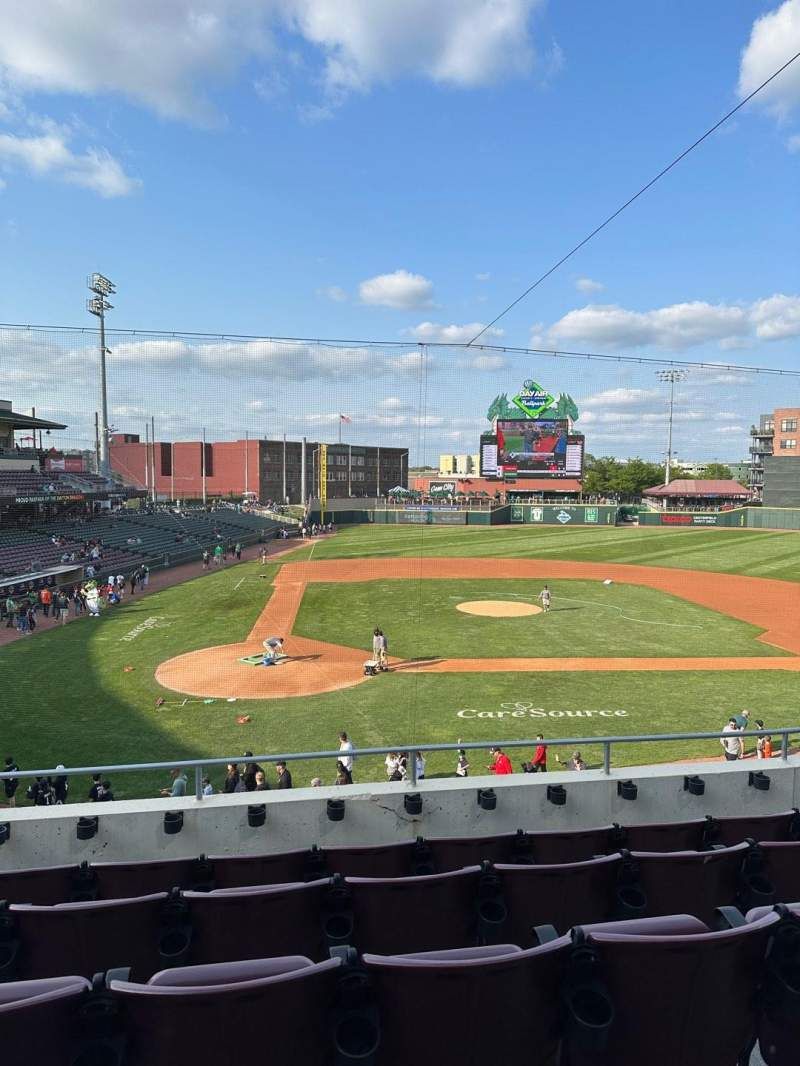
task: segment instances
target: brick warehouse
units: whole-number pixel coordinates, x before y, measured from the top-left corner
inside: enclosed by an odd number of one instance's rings
[[[258,439],[205,443],[206,492],[208,497],[241,496],[246,492],[256,493],[259,499],[282,501],[286,496],[291,504],[317,495],[319,441],[273,441]],[[111,436],[110,453],[112,469],[130,485],[155,491],[161,499],[197,499],[203,496],[203,445],[201,441],[179,442],[142,442],[138,435],[118,433]],[[408,449],[328,443],[327,495],[331,498],[379,496],[398,484],[406,486],[408,476]],[[303,465],[303,448],[305,452],[305,485]]]

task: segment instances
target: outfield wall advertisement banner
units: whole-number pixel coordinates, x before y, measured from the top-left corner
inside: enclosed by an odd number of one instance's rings
[[[541,504],[543,505],[516,504],[512,503],[505,508],[496,510],[496,524],[511,523],[526,523],[567,526],[574,525],[616,525],[618,508],[614,505]]]

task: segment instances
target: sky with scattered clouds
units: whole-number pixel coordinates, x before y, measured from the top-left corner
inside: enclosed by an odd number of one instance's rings
[[[99,269],[119,285],[109,323],[137,334],[110,333],[110,417],[117,429],[141,433],[150,414],[164,439],[256,433],[337,437],[340,412],[350,415],[345,440],[409,444],[416,459],[475,450],[490,399],[532,377],[577,399],[590,452],[658,458],[663,454],[665,390],[649,366],[460,348],[555,260],[800,47],[800,1],[658,0],[583,6],[579,20],[566,0],[144,0],[107,0],[102,6],[5,0],[0,11],[0,321],[92,327],[84,308],[86,274]],[[748,427],[763,409],[800,403],[800,380],[724,370],[718,363],[800,370],[800,61],[481,338],[486,344],[705,362],[676,388],[676,449],[684,458],[744,458]],[[0,395],[69,423],[71,440],[87,440],[96,403],[96,362],[89,333],[0,330]],[[394,341],[394,346],[241,339],[237,335]]]

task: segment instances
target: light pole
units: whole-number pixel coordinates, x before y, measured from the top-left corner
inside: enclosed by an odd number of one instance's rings
[[[89,276],[87,283],[88,287],[95,295],[87,300],[87,310],[100,319],[100,340],[99,344],[100,362],[101,415],[99,463],[100,472],[107,477],[110,475],[109,452],[109,437],[106,368],[106,356],[108,352],[105,342],[105,312],[113,308],[106,298],[116,292],[114,283],[98,272]]]
[[[668,433],[665,472],[665,484],[669,484],[671,476],[672,448],[674,397],[675,382],[683,381],[687,376],[687,370],[679,368],[671,368],[667,370],[656,371],[656,376],[660,382],[668,382],[670,387],[668,411]]]

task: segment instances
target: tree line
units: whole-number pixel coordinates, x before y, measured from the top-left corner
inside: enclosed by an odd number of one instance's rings
[[[595,457],[587,453],[585,457],[583,484],[584,495],[603,496],[640,497],[644,490],[665,483],[665,466],[633,457],[624,463],[612,457]],[[732,479],[730,468],[720,463],[709,463],[699,474],[700,479]],[[689,476],[678,465],[671,468],[671,480]]]

